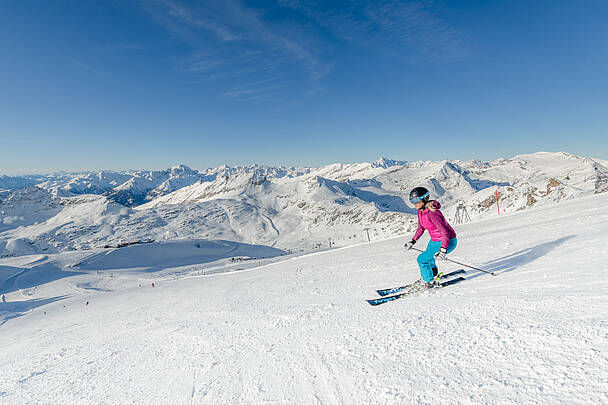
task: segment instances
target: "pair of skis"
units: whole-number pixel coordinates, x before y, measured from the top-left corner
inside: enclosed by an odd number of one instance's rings
[[[367,300],[372,306],[374,306],[399,299],[419,291],[415,286],[416,283],[388,289],[377,290],[377,292],[382,298]],[[437,287],[446,287],[460,282],[465,280],[465,278],[461,276],[452,279],[440,282]],[[460,269],[440,276],[441,280],[447,279],[460,274],[464,274],[466,270]]]

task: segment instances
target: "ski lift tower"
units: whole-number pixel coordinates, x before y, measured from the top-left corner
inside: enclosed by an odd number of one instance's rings
[[[465,206],[464,202],[461,200],[458,204],[454,218],[453,222],[456,224],[460,224],[471,221],[471,219]]]

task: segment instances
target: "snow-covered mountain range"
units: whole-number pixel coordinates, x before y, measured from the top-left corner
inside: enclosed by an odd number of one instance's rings
[[[411,232],[415,226],[415,211],[406,200],[409,190],[416,186],[426,186],[442,204],[444,213],[452,221],[465,212],[471,220],[497,215],[496,194],[501,212],[509,212],[608,191],[608,162],[564,153],[539,152],[496,161],[430,161],[408,162],[386,159],[371,163],[334,164],[316,168],[281,168],[255,165],[247,167],[221,167],[203,170],[194,170],[182,165],[163,171],[143,171],[83,173],[12,177],[0,175],[0,257],[37,253],[119,246],[134,243],[183,239],[220,239],[266,245],[288,250],[308,250],[320,247],[339,246]]]

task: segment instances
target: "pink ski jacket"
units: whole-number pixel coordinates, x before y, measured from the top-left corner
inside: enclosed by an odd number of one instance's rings
[[[430,201],[423,210],[418,210],[418,227],[413,237],[414,240],[418,240],[421,237],[425,230],[428,230],[430,236],[433,241],[441,241],[441,247],[447,249],[450,239],[451,239],[457,236],[453,228],[447,222],[442,214],[439,210],[441,206],[439,202],[435,201]]]

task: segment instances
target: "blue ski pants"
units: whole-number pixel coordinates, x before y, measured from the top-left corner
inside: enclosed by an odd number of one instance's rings
[[[431,282],[434,278],[433,273],[433,267],[437,267],[436,266],[434,255],[440,250],[441,246],[441,241],[436,241],[430,240],[425,251],[420,254],[417,258],[417,261],[419,266],[422,279],[427,282]],[[456,248],[457,244],[457,238],[453,238],[449,240],[447,251],[447,254],[451,252]]]

